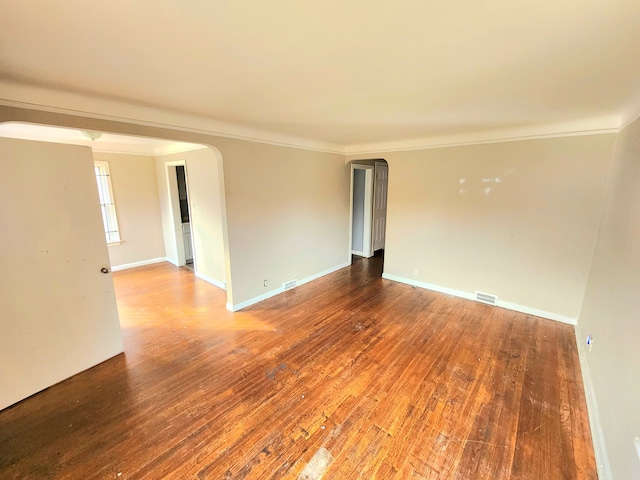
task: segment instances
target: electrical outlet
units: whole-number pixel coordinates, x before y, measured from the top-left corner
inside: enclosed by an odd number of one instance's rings
[[[267,287],[268,285],[268,281],[266,278],[264,281],[264,287]]]
[[[640,439],[639,437],[635,437],[634,441],[634,445],[639,459],[640,459]]]

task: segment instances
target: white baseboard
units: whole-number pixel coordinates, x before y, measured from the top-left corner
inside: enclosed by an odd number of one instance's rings
[[[351,254],[354,255],[360,256],[364,256],[364,252],[363,251],[351,250]]]
[[[195,272],[195,276],[215,286],[224,290],[226,290],[226,283],[222,282],[219,281],[210,277],[199,272]]]
[[[523,313],[557,321],[573,325],[577,325],[577,318],[567,316],[509,302],[498,300],[495,306]],[[383,273],[382,277],[386,279],[450,295],[475,301],[475,294],[450,288],[406,278],[390,274]]]
[[[299,286],[317,279],[329,274],[333,273],[343,268],[347,267],[351,265],[350,261],[343,263],[326,270],[302,279],[297,281],[297,285]]]
[[[254,297],[246,301],[235,304],[227,303],[226,308],[232,312],[236,312],[247,307],[255,304],[265,300],[281,293],[285,290],[281,287],[265,293],[259,296]]]
[[[166,261],[177,267],[181,266],[178,263],[177,259],[170,257],[166,257]]]
[[[254,297],[248,300],[235,304],[227,303],[226,308],[231,311],[235,312],[265,300],[281,293],[285,291],[282,286],[278,288],[265,293],[259,296]],[[297,286],[299,286],[312,281],[346,267],[350,265],[350,262],[346,262],[326,270],[297,281]]]
[[[587,360],[586,337],[583,337],[579,325],[575,325],[575,330],[576,340],[584,388],[594,452],[597,468],[598,478],[601,480],[612,480],[613,478],[603,434],[595,392]]]
[[[127,269],[159,263],[164,262],[169,260],[165,257],[159,257],[142,261],[125,264],[110,267],[112,271],[118,271]]]

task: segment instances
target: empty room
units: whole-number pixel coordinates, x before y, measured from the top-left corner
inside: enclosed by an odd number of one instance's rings
[[[575,479],[640,479],[640,355],[636,343],[640,336],[640,63],[640,3],[630,0],[395,2],[194,1],[58,2],[7,0],[0,9],[0,150],[2,214],[0,296],[0,478],[33,479]]]

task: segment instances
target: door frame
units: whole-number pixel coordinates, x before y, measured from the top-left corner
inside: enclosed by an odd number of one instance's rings
[[[371,235],[372,231],[373,199],[374,165],[353,164],[352,162],[350,172],[350,196],[349,219],[349,259],[351,259],[353,254],[362,254],[363,257],[370,258],[373,254],[372,250]],[[357,252],[352,249],[353,231],[354,175],[355,170],[365,170],[365,176],[364,208],[363,243],[363,248],[362,252]]]
[[[178,188],[177,183],[176,166],[183,166],[185,171],[185,181],[187,193],[187,199],[190,212],[192,211],[191,198],[189,191],[188,171],[185,159],[184,160],[170,161],[165,163],[165,177],[167,184],[168,200],[170,215],[173,227],[172,231],[176,247],[177,261],[176,266],[182,266],[186,265],[186,257],[184,245],[184,238],[182,228]],[[193,259],[194,272],[197,272],[197,260],[194,245],[194,227],[191,212],[190,214],[191,234],[191,247]]]
[[[374,173],[372,201],[372,236],[371,243],[372,255],[377,251],[374,247],[374,235],[373,229],[375,225],[375,211],[376,207],[375,205],[378,187],[378,174],[379,168],[383,167],[387,169],[386,187],[387,189],[387,197],[385,200],[384,230],[384,235],[385,239],[383,247],[380,249],[384,249],[386,245],[386,221],[387,215],[388,193],[388,175],[389,169],[388,162],[383,159],[379,160],[375,160],[374,165]]]

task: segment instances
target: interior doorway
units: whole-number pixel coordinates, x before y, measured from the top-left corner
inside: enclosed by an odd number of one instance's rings
[[[351,164],[351,254],[367,258],[371,257],[373,253],[371,239],[372,223],[371,208],[373,197],[373,183],[374,167],[367,165],[361,165]]]
[[[379,256],[383,257],[386,241],[386,228],[388,185],[388,163],[383,160],[362,160],[351,162],[350,167],[350,238],[349,245],[352,262],[358,259]]]
[[[182,231],[184,241],[185,257],[185,267],[192,271],[193,271],[193,251],[190,220],[188,191],[185,166],[176,166],[176,172],[178,187],[178,194]]]
[[[228,300],[232,296],[227,281],[230,275],[222,156],[218,150],[208,145],[129,135],[23,123],[6,122],[0,125],[0,137],[27,139],[89,147],[93,153],[94,161],[108,162],[110,174],[109,178],[113,185],[115,208],[117,212],[120,241],[108,243],[110,269],[114,271],[144,266],[167,261],[175,265],[192,267],[196,276],[227,291]],[[180,185],[181,169],[176,167],[184,168],[184,189]],[[174,197],[173,202],[169,193],[169,185]],[[169,172],[167,164],[174,167]]]
[[[172,232],[175,238],[176,252],[176,262],[177,266],[184,266],[193,271],[196,260],[195,259],[191,226],[191,222],[188,181],[188,174],[185,161],[175,161],[165,163],[166,171],[167,190],[169,198],[170,216],[172,223]]]

